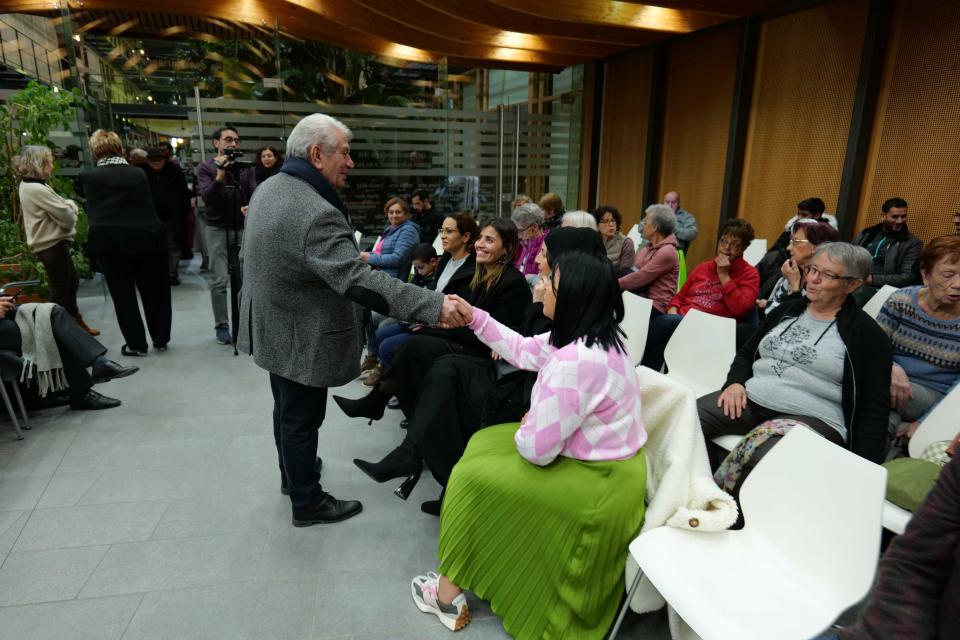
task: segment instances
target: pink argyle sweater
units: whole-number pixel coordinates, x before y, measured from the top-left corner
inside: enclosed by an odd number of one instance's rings
[[[628,459],[637,453],[647,438],[641,419],[639,385],[636,373],[627,356],[617,351],[588,346],[581,340],[559,349],[549,344],[549,334],[526,338],[495,321],[483,310],[474,308],[470,327],[481,340],[519,369],[539,372],[531,394],[530,410],[514,436],[518,451],[524,458],[537,465],[547,465],[559,455],[586,461],[604,461]]]

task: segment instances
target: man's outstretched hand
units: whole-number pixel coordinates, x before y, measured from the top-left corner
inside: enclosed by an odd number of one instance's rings
[[[452,328],[465,326],[471,322],[472,318],[472,306],[457,295],[446,295],[441,310],[438,326],[442,328]]]

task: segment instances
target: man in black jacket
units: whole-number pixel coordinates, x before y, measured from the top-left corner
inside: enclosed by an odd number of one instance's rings
[[[431,203],[428,193],[425,189],[420,189],[411,194],[411,203],[415,213],[410,219],[420,227],[420,242],[432,244],[436,238],[444,218]]]
[[[190,192],[183,171],[167,160],[163,150],[159,148],[150,148],[147,153],[148,161],[144,168],[149,181],[157,214],[163,225],[161,234],[165,239],[168,254],[167,263],[170,285],[179,285],[178,263],[185,244],[186,220],[190,205]]]
[[[907,202],[901,198],[895,197],[883,202],[881,222],[860,232],[853,240],[853,244],[862,246],[869,251],[873,259],[873,268],[863,287],[853,295],[860,305],[868,301],[877,290],[885,285],[901,288],[921,283],[919,272],[919,263],[923,248],[921,240],[909,232],[907,225]]]

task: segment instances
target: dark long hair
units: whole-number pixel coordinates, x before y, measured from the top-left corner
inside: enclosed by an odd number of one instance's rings
[[[512,264],[516,259],[519,248],[519,239],[516,225],[508,218],[496,218],[480,226],[480,233],[487,227],[492,227],[498,235],[505,249],[505,254],[498,262],[493,265],[478,264],[472,281],[469,288],[479,295],[488,292],[497,285],[506,266]],[[478,232],[478,237],[473,239],[473,243],[480,237]]]
[[[282,153],[277,149],[268,145],[258,149],[254,162],[254,169],[258,184],[267,178],[272,176],[282,167],[284,160]],[[261,155],[264,150],[270,150],[276,158],[276,162],[272,168],[268,169],[262,164]]]
[[[550,344],[560,348],[583,338],[587,347],[598,345],[605,350],[614,349],[625,353],[620,326],[625,314],[621,291],[610,261],[602,254],[579,251],[565,252],[556,259],[551,276],[551,284],[555,287],[556,301]],[[558,288],[555,275],[558,269],[560,273]]]

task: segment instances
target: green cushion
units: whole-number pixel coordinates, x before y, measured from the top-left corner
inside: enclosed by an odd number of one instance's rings
[[[886,499],[902,508],[913,512],[921,504],[936,482],[942,467],[926,460],[910,458],[899,458],[887,462],[883,465],[888,472]]]

